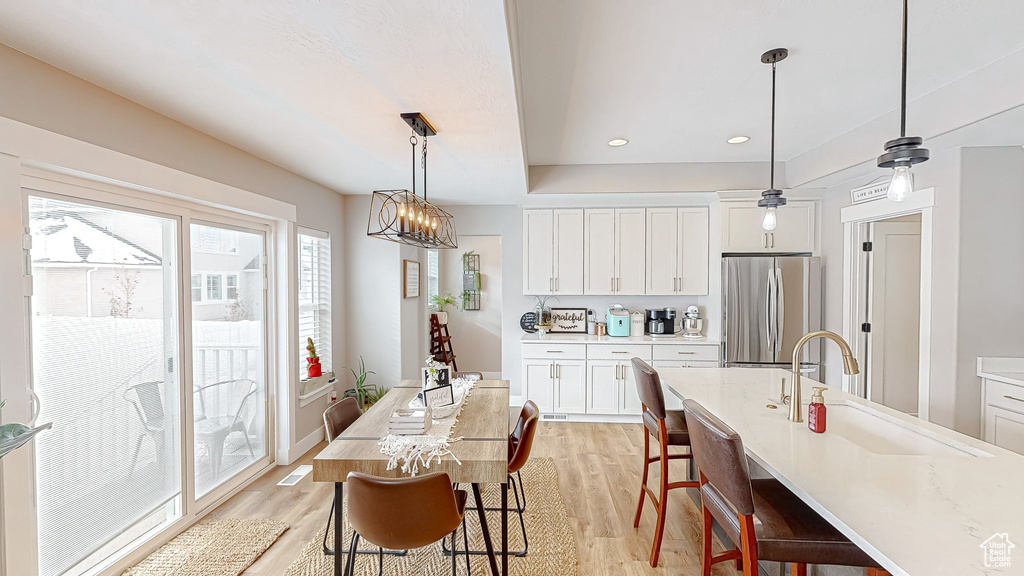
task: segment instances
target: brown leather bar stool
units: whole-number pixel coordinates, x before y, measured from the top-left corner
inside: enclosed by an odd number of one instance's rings
[[[330,443],[361,416],[361,411],[355,398],[350,397],[330,404],[323,414],[327,440]],[[336,502],[332,500],[332,504],[329,514],[327,527],[330,528],[335,510]],[[327,547],[327,532],[325,531],[323,546],[323,550],[326,555],[332,555],[334,551]]]
[[[418,548],[442,540],[451,533],[454,546],[459,525],[463,526],[464,550],[469,550],[464,521],[467,498],[467,492],[453,488],[450,478],[445,472],[398,479],[380,478],[351,471],[346,482],[350,496],[348,511],[349,520],[354,529],[345,571],[346,576],[354,574],[359,538],[363,538],[379,547],[380,575],[383,567],[383,548],[394,549]],[[457,554],[452,553],[452,575],[457,575]],[[465,554],[468,574],[469,570],[469,555]]]
[[[868,567],[868,576],[880,576],[888,574],[871,558],[776,479],[750,479],[747,461],[741,438],[734,430],[693,400],[685,400],[684,408],[694,458],[699,470],[701,503],[703,512],[703,576],[710,576],[713,563],[734,559],[742,568],[744,576],[758,576],[758,560],[790,563],[792,576],[806,576],[806,564],[818,564]],[[717,556],[712,556],[712,517],[718,522],[737,547]]]
[[[516,504],[515,510],[518,514],[522,531],[524,544],[523,549],[513,553],[518,557],[526,556],[528,549],[528,543],[523,514],[526,508],[525,489],[522,480],[520,471],[528,461],[532,448],[540,413],[537,405],[533,402],[528,400],[522,408],[517,423],[508,439],[508,479],[514,493]],[[500,508],[484,508],[488,511],[500,511]],[[471,551],[472,554],[487,554],[482,551]],[[477,509],[470,506],[469,510]]]
[[[699,487],[697,481],[668,482],[668,464],[670,460],[692,458],[691,454],[668,454],[668,446],[689,446],[690,442],[683,411],[679,410],[666,410],[663,390],[658,372],[641,359],[633,357],[632,362],[636,384],[643,408],[642,420],[647,432],[644,436],[644,468],[642,478],[640,497],[634,522],[635,529],[639,526],[645,495],[649,496],[657,511],[658,515],[650,558],[650,566],[657,567],[665,525],[668,491],[677,488]],[[657,497],[647,484],[650,464],[660,462],[660,481],[659,492]],[[657,438],[660,449],[658,456],[650,457],[650,436]]]

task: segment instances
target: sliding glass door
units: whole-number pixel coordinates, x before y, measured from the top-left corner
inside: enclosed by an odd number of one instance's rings
[[[8,529],[0,532],[7,553],[17,550],[12,561],[4,560],[9,573],[45,576],[79,576],[116,571],[139,559],[152,539],[185,526],[271,464],[273,434],[268,383],[268,286],[266,272],[270,229],[262,224],[129,193],[42,182],[39,190],[26,188],[21,199],[22,218],[31,240],[24,243],[27,278],[30,385],[28,392],[12,401],[40,407],[35,423],[52,423],[52,428],[36,436],[19,468],[3,467],[4,510],[0,510],[4,525],[20,529],[16,539]]]
[[[179,283],[177,250],[180,231],[179,218],[43,196],[28,196],[28,223],[32,239],[30,254],[33,289],[31,311],[33,388],[40,401],[39,422],[52,422],[52,429],[37,436],[35,454],[39,575],[82,574],[106,562],[111,555],[182,516],[182,502],[179,346]]]
[[[201,498],[267,455],[266,429],[267,415],[265,329],[265,233],[203,222],[191,224],[191,274],[193,389],[193,420],[195,443],[195,481],[197,498]]]

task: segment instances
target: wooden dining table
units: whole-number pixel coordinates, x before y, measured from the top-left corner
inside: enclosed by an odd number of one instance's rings
[[[451,454],[431,463],[427,470],[420,466],[418,474],[446,472],[453,483],[471,484],[492,576],[508,576],[508,494],[509,384],[507,380],[479,380],[467,398],[451,434],[452,438],[463,438],[450,444]],[[317,482],[333,482],[335,486],[334,547],[334,575],[341,576],[343,568],[342,517],[343,488],[349,472],[358,472],[389,478],[409,477],[398,467],[388,471],[389,456],[381,452],[379,441],[387,435],[390,416],[396,409],[407,407],[421,389],[416,380],[404,380],[393,388],[313,459],[313,480]],[[481,493],[481,484],[500,484],[501,532],[500,554],[495,551],[490,535]],[[498,554],[501,558],[499,571]]]

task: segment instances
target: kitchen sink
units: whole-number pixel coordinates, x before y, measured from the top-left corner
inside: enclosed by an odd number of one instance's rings
[[[946,438],[922,428],[916,427],[897,418],[858,404],[844,403],[840,404],[827,404],[826,433],[836,434],[857,445],[873,453],[887,455],[956,456],[971,456],[975,457],[992,456],[988,453],[950,438]]]

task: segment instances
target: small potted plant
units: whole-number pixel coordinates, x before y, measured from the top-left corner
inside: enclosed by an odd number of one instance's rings
[[[447,308],[458,309],[458,301],[449,289],[439,294],[431,296],[430,301],[430,307],[434,312],[438,320],[438,324],[447,324],[448,316]]]
[[[355,383],[354,388],[350,389],[345,392],[345,397],[355,397],[359,406],[364,410],[371,404],[371,398],[379,399],[383,394],[374,386],[365,383],[369,374],[375,374],[375,372],[366,370],[365,363],[361,356],[359,358],[358,370],[349,368],[354,378]]]
[[[11,423],[9,424],[0,425],[0,458],[17,448],[25,444],[38,433],[51,428],[51,424],[49,423],[33,428],[19,423]],[[0,410],[4,407],[5,401],[0,401]]]
[[[306,348],[308,352],[307,363],[308,361],[307,372],[309,378],[318,377],[322,375],[322,368],[320,364],[320,360],[316,352],[315,346],[311,338],[307,338],[307,344]]]

